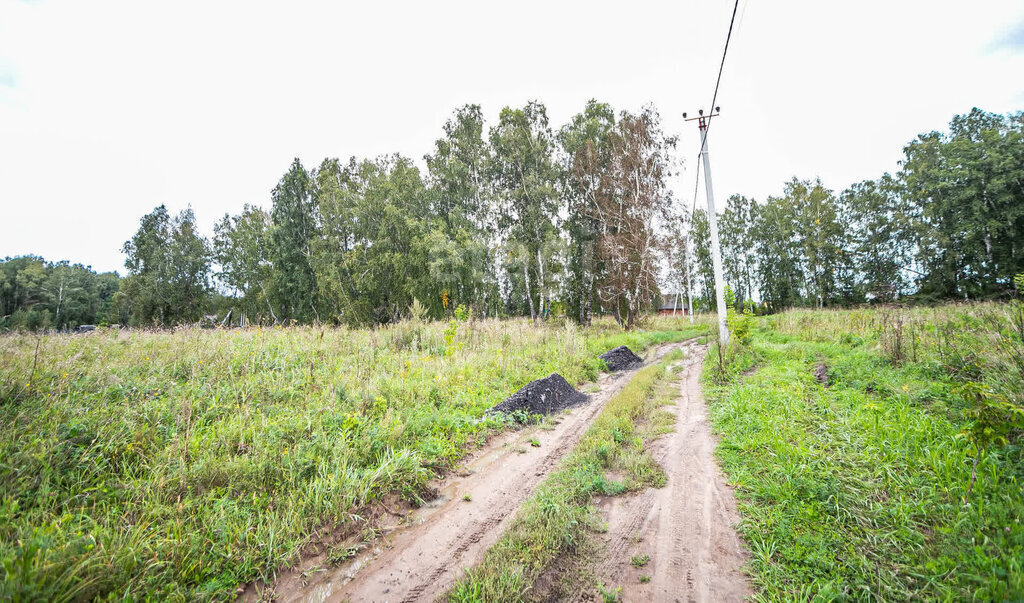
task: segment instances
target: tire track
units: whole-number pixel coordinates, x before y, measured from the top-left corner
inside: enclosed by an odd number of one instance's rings
[[[676,415],[676,430],[656,440],[651,449],[652,456],[665,470],[669,481],[664,488],[646,490],[637,494],[604,500],[600,507],[609,527],[604,537],[606,548],[597,566],[596,575],[608,586],[622,586],[622,601],[740,601],[751,594],[750,586],[740,569],[746,559],[746,550],[734,527],[740,520],[732,493],[718,468],[714,455],[715,441],[712,436],[699,383],[705,347],[694,347],[684,361],[679,395],[675,407],[665,407]],[[649,563],[640,569],[631,565],[632,555],[650,555]],[[649,583],[640,583],[640,575],[650,576]],[[636,525],[644,526],[636,533]]]
[[[639,369],[601,376],[598,382],[599,391],[591,395],[591,401],[562,415],[553,429],[506,433],[496,438],[468,461],[469,475],[462,477],[453,476],[438,484],[442,499],[412,513],[408,527],[398,528],[391,535],[389,547],[375,549],[333,570],[316,575],[307,584],[300,580],[279,581],[273,595],[280,601],[332,601],[409,602],[434,600],[449,588],[463,570],[479,562],[486,551],[504,532],[522,503],[529,498],[539,484],[575,446],[606,403],[630,381]],[[665,344],[651,351],[649,363],[655,361],[682,344]],[[540,449],[523,444],[527,436],[538,439]]]

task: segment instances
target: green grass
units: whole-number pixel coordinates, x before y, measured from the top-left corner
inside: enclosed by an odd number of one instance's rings
[[[0,338],[0,600],[62,600],[99,598],[226,599],[244,582],[273,578],[275,571],[297,562],[301,548],[365,526],[359,515],[385,495],[418,502],[429,479],[450,469],[467,449],[513,424],[496,417],[483,418],[484,411],[532,379],[558,371],[574,384],[594,379],[603,364],[595,356],[622,343],[638,349],[688,336],[681,321],[653,321],[646,330],[622,334],[608,321],[586,329],[554,322],[538,327],[524,320],[459,322],[452,337],[449,325],[409,322],[375,330],[301,328],[156,332],[106,330],[88,335],[9,335]]]
[[[1020,430],[1011,430],[1006,441],[981,450],[976,484],[965,504],[976,448],[971,441],[974,402],[963,395],[965,383],[973,383],[991,398],[1021,405],[1024,385],[1013,351],[1015,333],[1009,307],[990,304],[900,311],[791,312],[764,320],[749,349],[738,351],[725,375],[716,373],[717,355],[709,353],[705,376],[712,422],[721,439],[717,453],[740,501],[741,531],[749,546],[757,600],[1019,600],[1024,598],[1024,458]],[[828,386],[818,382],[811,371],[822,362],[827,368]]]
[[[449,601],[519,601],[525,599],[538,576],[560,557],[573,554],[584,541],[588,532],[602,530],[591,504],[592,496],[615,495],[649,486],[659,487],[665,484],[665,474],[645,449],[645,442],[671,429],[671,414],[659,409],[673,398],[675,374],[666,370],[666,365],[682,357],[682,351],[675,350],[658,363],[644,368],[608,403],[574,449],[522,507],[508,530],[487,552],[481,564],[467,571],[447,595]],[[615,600],[618,591],[600,588],[605,599]],[[611,471],[625,476],[621,482],[608,477]]]

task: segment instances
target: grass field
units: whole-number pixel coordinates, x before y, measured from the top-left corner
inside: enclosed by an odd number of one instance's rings
[[[471,447],[510,425],[496,418],[482,418],[484,411],[532,379],[558,371],[574,384],[596,378],[602,363],[595,356],[621,343],[640,351],[651,344],[682,339],[695,333],[687,321],[655,318],[647,329],[625,334],[606,321],[585,330],[552,322],[538,327],[524,320],[433,323],[407,322],[373,331],[307,328],[155,332],[105,330],[88,335],[0,336],[0,560],[3,570],[0,600],[59,600],[116,597],[192,600],[230,598],[240,583],[271,578],[275,570],[297,561],[301,548],[329,533],[358,527],[360,512],[380,497],[399,495],[416,502],[430,479],[449,468]]]
[[[77,600],[98,598],[229,599],[241,583],[273,578],[275,570],[293,565],[305,548],[364,525],[361,517],[375,502],[399,496],[414,503],[426,494],[428,481],[452,468],[466,452],[517,421],[484,416],[484,411],[532,379],[558,371],[574,384],[594,379],[602,366],[596,355],[622,343],[636,349],[702,334],[707,326],[676,319],[654,319],[645,330],[623,334],[611,322],[584,329],[556,322],[536,326],[527,321],[407,322],[377,330],[301,328],[156,332],[107,330],[84,336],[0,336],[0,600]],[[1014,304],[974,304],[931,308],[788,312],[757,319],[748,341],[732,347],[724,373],[712,348],[705,364],[704,384],[723,469],[736,489],[751,557],[748,567],[758,600],[1024,600],[1024,411],[1024,309]],[[448,597],[461,601],[527,598],[536,578],[593,531],[590,497],[655,485],[664,477],[643,448],[665,426],[657,419],[672,377],[660,364],[643,369],[606,407],[573,453],[544,482],[479,566],[465,574]]]
[[[1021,410],[1024,405],[1024,337],[1019,306],[983,304],[909,310],[795,311],[763,319],[748,348],[739,352],[723,384],[714,367],[718,356],[708,356],[705,378],[713,424],[721,437],[718,455],[736,491],[744,521],[741,530],[752,552],[750,569],[758,589],[757,600],[1024,600],[1024,459]],[[976,458],[976,482],[970,484]]]

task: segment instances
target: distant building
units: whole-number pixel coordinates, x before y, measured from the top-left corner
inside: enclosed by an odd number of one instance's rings
[[[680,293],[667,294],[662,295],[660,304],[658,307],[658,315],[671,315],[675,314],[679,316],[683,316],[687,315],[687,297]]]

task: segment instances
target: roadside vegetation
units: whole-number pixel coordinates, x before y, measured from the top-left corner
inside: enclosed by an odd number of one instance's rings
[[[665,474],[645,449],[646,443],[657,436],[671,430],[674,416],[660,409],[674,398],[676,374],[668,370],[668,365],[682,358],[682,350],[674,350],[657,363],[642,369],[605,407],[574,449],[522,507],[509,529],[487,552],[483,562],[465,573],[447,595],[448,601],[520,601],[528,598],[536,580],[560,558],[575,552],[584,544],[589,532],[601,529],[591,499],[598,495],[616,495],[649,487],[659,487],[665,484]],[[601,586],[601,590],[607,600],[616,600],[617,595]]]
[[[693,336],[689,323],[679,319],[652,319],[648,329],[624,333],[609,319],[585,329],[553,320],[538,327],[526,320],[424,322],[412,319],[374,331],[308,327],[230,330],[123,331],[106,328],[85,336],[20,334],[0,337],[0,538],[0,600],[80,600],[96,598],[225,599],[245,582],[272,578],[276,570],[296,562],[302,550],[333,534],[360,529],[368,506],[386,497],[400,497],[416,505],[428,492],[428,482],[495,431],[514,427],[515,420],[483,413],[530,380],[558,371],[574,384],[596,379],[602,364],[597,355],[620,344],[636,349]]]
[[[792,311],[763,319],[751,333],[749,345],[734,346],[727,370],[719,372],[714,351],[706,364],[705,380],[712,422],[721,439],[717,455],[735,488],[744,520],[740,529],[752,553],[749,567],[757,588],[756,600],[1018,600],[1024,598],[1024,440],[1024,305],[1014,303],[950,305],[932,308],[835,311]]]

